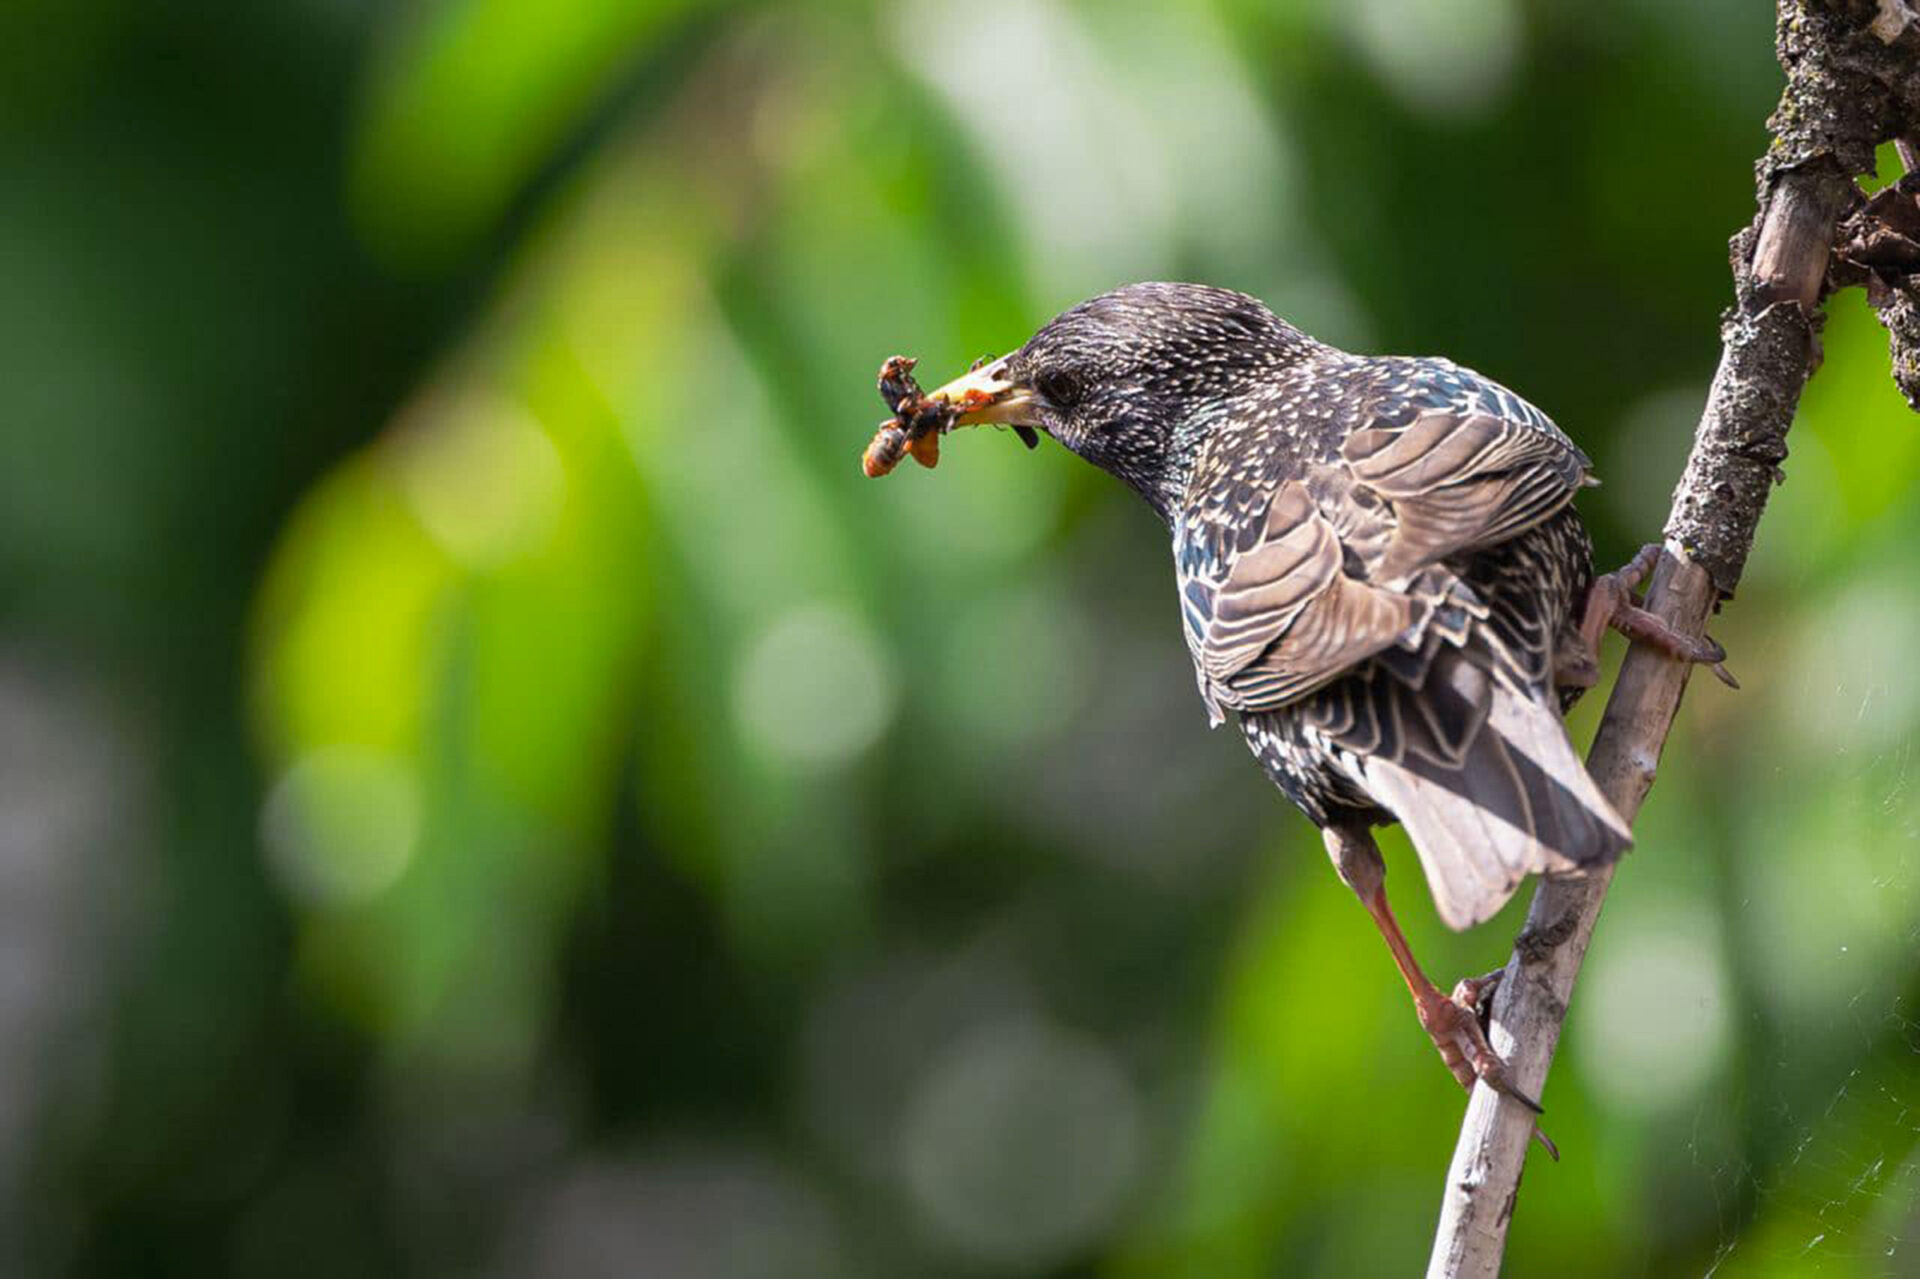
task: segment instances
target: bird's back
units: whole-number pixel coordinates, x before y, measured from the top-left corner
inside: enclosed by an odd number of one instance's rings
[[[1541,412],[1498,385],[1447,362],[1328,354],[1242,396],[1201,453],[1174,531],[1183,607],[1203,694],[1216,714],[1232,708],[1268,774],[1318,825],[1397,818],[1408,827],[1444,918],[1458,928],[1490,916],[1528,873],[1570,871],[1615,857],[1629,842],[1626,827],[1593,786],[1565,734],[1552,671],[1590,577],[1590,543],[1570,499],[1587,478],[1589,462]]]

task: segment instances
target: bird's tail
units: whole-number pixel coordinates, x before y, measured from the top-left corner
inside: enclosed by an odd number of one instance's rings
[[[1631,843],[1630,829],[1599,790],[1575,752],[1557,710],[1498,679],[1457,651],[1447,654],[1429,674],[1424,691],[1400,690],[1425,704],[1430,716],[1434,697],[1453,698],[1479,722],[1446,750],[1424,750],[1417,736],[1391,757],[1374,756],[1356,761],[1364,787],[1405,825],[1427,876],[1438,911],[1450,928],[1462,929],[1484,921],[1501,908],[1528,874],[1568,875],[1614,861]]]

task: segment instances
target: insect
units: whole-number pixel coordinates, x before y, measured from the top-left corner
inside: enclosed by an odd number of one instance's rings
[[[926,396],[911,373],[918,360],[903,356],[892,356],[882,364],[878,379],[879,393],[894,415],[879,426],[862,459],[866,476],[876,478],[890,473],[908,453],[929,469],[938,463],[938,434],[949,428],[961,409],[947,400]]]
[[[962,414],[978,405],[924,393],[913,376],[916,358],[895,355],[881,364],[877,389],[894,416],[879,425],[862,458],[863,470],[870,479],[888,475],[908,453],[928,469],[939,463],[939,436],[951,428]],[[1016,431],[1030,450],[1038,445],[1037,434],[1027,426],[1016,426]],[[972,365],[976,370],[992,358],[983,357]]]

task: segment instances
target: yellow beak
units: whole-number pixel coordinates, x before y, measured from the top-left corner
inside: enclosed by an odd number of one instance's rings
[[[932,391],[928,398],[945,400],[961,409],[954,425],[997,423],[1032,428],[1043,427],[1031,391],[1007,379],[1007,359],[1003,357],[975,369]]]

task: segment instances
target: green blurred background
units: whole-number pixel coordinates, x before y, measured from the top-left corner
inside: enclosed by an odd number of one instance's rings
[[[1163,531],[1130,494],[1059,452],[984,431],[951,441],[941,471],[861,479],[879,359],[906,350],[935,378],[1014,344],[1062,306],[1129,279],[1194,278],[1250,290],[1320,337],[1368,350],[1448,354],[1522,390],[1588,447],[1608,483],[1582,503],[1611,562],[1656,533],[1716,356],[1727,237],[1752,215],[1751,169],[1777,89],[1769,6],[1749,0],[1226,0],[1177,8],[1086,2],[735,3],[11,0],[0,20],[0,1273],[63,1275],[1209,1276],[1410,1273],[1423,1263],[1463,1100],[1419,1030],[1372,926],[1231,731],[1208,733],[1178,629]],[[1696,685],[1592,952],[1546,1101],[1565,1162],[1530,1169],[1512,1236],[1512,1274],[1920,1274],[1919,432],[1885,375],[1884,341],[1857,294],[1840,298],[1742,598],[1716,628],[1747,691]],[[1414,944],[1443,979],[1502,963],[1522,907],[1466,937],[1444,932],[1397,836],[1393,881]]]

